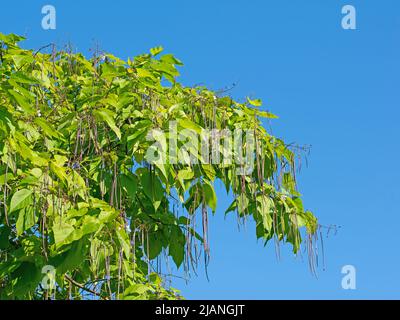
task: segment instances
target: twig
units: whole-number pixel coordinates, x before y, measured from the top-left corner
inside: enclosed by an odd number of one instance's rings
[[[103,297],[97,292],[93,290],[86,288],[84,285],[77,282],[66,274],[65,275],[66,280],[70,282],[72,284],[79,288],[95,295],[105,300],[109,300],[108,299],[107,297]]]
[[[54,45],[55,44],[51,43],[50,44],[43,46],[36,50],[34,54],[33,53],[34,58],[40,51],[45,49],[49,47]]]

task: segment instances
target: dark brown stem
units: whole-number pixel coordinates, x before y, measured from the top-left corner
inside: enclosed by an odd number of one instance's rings
[[[77,282],[66,274],[65,275],[65,279],[71,283],[73,285],[83,290],[93,294],[103,299],[104,300],[108,300],[108,297],[101,297],[103,296],[99,293],[90,289],[86,288],[84,285]]]

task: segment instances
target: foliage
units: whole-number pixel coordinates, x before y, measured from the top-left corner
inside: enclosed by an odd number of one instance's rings
[[[217,201],[214,182],[219,179],[236,198],[226,212],[236,212],[240,220],[252,215],[256,223],[256,236],[266,242],[271,239],[292,243],[294,253],[298,252],[301,242],[300,228],[305,227],[309,236],[317,229],[317,219],[309,212],[304,210],[295,182],[295,155],[282,141],[269,134],[262,125],[261,118],[274,118],[272,114],[260,110],[261,101],[249,99],[243,104],[202,87],[184,87],[176,81],[180,61],[170,54],[161,55],[162,47],[154,48],[147,54],[123,61],[110,54],[99,53],[87,60],[82,54],[54,50],[50,54],[20,48],[17,43],[24,39],[20,36],[0,34],[0,299],[82,299],[96,297],[102,299],[173,299],[179,297],[175,290],[167,286],[155,263],[170,257],[178,267],[183,265],[186,270],[196,266],[199,255],[197,243],[203,245],[203,254],[208,255],[207,225],[209,210],[216,211]],[[198,131],[202,129],[233,129],[240,128],[254,130],[257,149],[253,156],[255,170],[249,175],[236,175],[237,164],[175,163],[169,161],[150,164],[144,158],[154,142],[146,138],[153,129],[160,129],[171,137],[188,129]],[[43,266],[55,267],[55,288],[43,286]],[[178,122],[178,133],[171,132],[168,123],[173,120]],[[201,219],[202,231],[195,225],[198,215]]]

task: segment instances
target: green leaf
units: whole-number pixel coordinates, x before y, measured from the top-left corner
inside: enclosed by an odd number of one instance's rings
[[[189,168],[185,169],[183,169],[178,172],[178,179],[183,190],[186,190],[187,186],[186,184],[185,186],[185,180],[191,180],[194,176],[194,172]]]
[[[121,174],[120,177],[120,182],[122,187],[127,194],[131,200],[134,200],[136,195],[137,185],[137,180],[136,176],[130,173],[128,174]]]
[[[23,297],[29,292],[35,290],[38,286],[42,278],[41,270],[33,263],[27,262],[22,262],[18,269],[13,272],[14,283],[13,284],[13,293],[18,297]]]
[[[56,215],[53,225],[52,229],[54,237],[55,244],[57,245],[62,243],[69,235],[73,233],[75,229],[72,223],[71,222],[67,223],[63,217],[57,216]]]
[[[83,199],[87,198],[86,197],[85,190],[86,192],[86,184],[84,180],[81,175],[76,172],[78,171],[72,170],[68,177],[68,186],[70,190],[74,196],[78,195]]]
[[[32,201],[32,190],[24,189],[18,191],[12,196],[10,206],[10,213],[12,213],[23,208],[24,208],[29,205]]]
[[[157,210],[161,203],[161,199],[163,199],[164,195],[164,189],[158,177],[152,174],[148,171],[147,170],[142,173],[141,178],[140,178],[144,194],[152,201],[152,204],[155,210]]]
[[[192,121],[188,119],[180,119],[178,123],[179,123],[180,126],[186,129],[192,130],[196,132],[197,134],[201,134],[202,132],[202,127]]]
[[[23,67],[25,65],[32,63],[34,59],[31,53],[26,53],[22,54],[18,54],[12,55],[12,59],[14,60],[15,65],[19,68]]]
[[[13,97],[18,104],[23,110],[25,112],[29,115],[33,115],[35,113],[30,104],[28,99],[27,99],[22,95],[16,91],[12,90],[8,90],[9,94]]]
[[[277,119],[279,117],[274,114],[270,113],[271,112],[261,111],[257,110],[256,114],[261,117],[273,119]]]
[[[217,203],[217,197],[214,188],[211,184],[211,183],[205,180],[203,185],[203,189],[205,197],[205,200],[207,204],[212,210],[214,212],[216,211]]]
[[[213,181],[216,175],[215,169],[214,169],[213,165],[209,164],[202,164],[202,168],[204,172],[208,178],[209,179]]]
[[[11,79],[15,81],[20,83],[31,84],[39,84],[39,81],[36,79],[32,77],[27,74],[20,71],[16,71],[18,72],[13,73],[11,77]]]
[[[238,195],[238,197],[236,199],[238,212],[241,216],[246,214],[246,210],[248,210],[249,203],[249,199],[247,197],[245,193]]]
[[[169,249],[169,253],[173,259],[173,260],[178,268],[179,268],[182,263],[184,259],[184,254],[185,238],[181,230],[178,226],[173,226],[171,229],[171,236],[170,234],[171,239]]]
[[[0,225],[0,250],[2,250],[6,249],[10,246],[9,237],[11,233],[11,229],[7,226],[6,225],[2,225],[1,227]]]
[[[124,229],[121,226],[116,229],[116,233],[118,238],[118,240],[122,248],[126,258],[129,259],[130,259],[131,253],[131,248],[128,235],[126,233]]]
[[[249,103],[254,106],[259,107],[262,105],[262,101],[260,99],[256,99],[252,100],[248,98],[247,99],[248,103]]]
[[[61,137],[61,134],[55,130],[52,126],[52,125],[42,118],[35,118],[34,122],[39,126],[48,137],[59,138]]]
[[[145,298],[146,298],[145,294],[150,290],[150,286],[142,284],[132,284],[132,285],[125,289],[124,293],[123,294],[124,299],[129,299],[136,296],[138,299]]]
[[[284,173],[283,176],[282,182],[283,186],[290,194],[298,196],[299,194],[296,189],[296,184],[292,174],[288,173]]]
[[[148,70],[143,68],[138,68],[137,71],[138,76],[141,78],[150,78],[154,79],[154,75]]]
[[[160,59],[160,61],[168,63],[174,65],[183,66],[183,63],[181,61],[171,54],[164,54]]]
[[[121,74],[120,70],[116,68],[117,67],[110,63],[106,63],[102,64],[102,76],[107,79],[111,80],[111,79],[120,75]]]
[[[57,274],[61,274],[73,271],[73,270],[82,266],[85,262],[88,249],[87,240],[85,239],[79,239],[81,240],[75,241],[71,244],[71,248],[57,257],[53,263],[55,263]]]
[[[148,251],[146,246],[146,252],[150,260],[154,259],[161,253],[163,246],[163,238],[159,232],[156,232],[149,235],[149,247]]]
[[[58,178],[62,181],[67,182],[69,181],[69,178],[66,172],[64,167],[59,166],[56,162],[51,162],[50,164],[50,168],[52,172],[56,174]]]
[[[31,206],[27,206],[29,207],[22,208],[19,212],[18,218],[16,224],[17,235],[19,236],[23,234],[23,232],[34,226],[36,222],[34,216],[34,208]]]
[[[158,55],[160,53],[164,50],[162,46],[157,46],[159,47],[155,47],[150,49],[150,53],[154,56]]]
[[[237,203],[236,199],[232,201],[232,202],[225,212],[225,216],[226,215],[231,212],[234,212],[237,208]]]
[[[272,227],[273,220],[272,218],[271,211],[273,207],[273,200],[267,195],[262,195],[257,197],[258,203],[257,209],[262,218],[262,222],[265,230],[270,231]]]
[[[106,122],[108,125],[114,132],[119,139],[121,139],[121,134],[120,129],[116,126],[115,121],[114,119],[115,115],[111,110],[105,109],[99,109],[94,112],[94,113],[98,118]]]
[[[26,39],[25,37],[14,34],[13,33],[6,35],[0,32],[0,41],[1,41],[7,44],[15,44],[20,41]]]

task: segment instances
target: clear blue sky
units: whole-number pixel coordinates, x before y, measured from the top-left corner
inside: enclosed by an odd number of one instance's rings
[[[265,247],[256,241],[253,224],[239,232],[233,217],[224,218],[223,213],[229,203],[221,191],[218,213],[210,220],[211,258],[208,283],[202,268],[198,270],[199,276],[192,278],[188,285],[180,281],[174,283],[187,298],[261,299],[292,298],[304,299],[311,298],[400,298],[400,263],[399,240],[400,216],[399,124],[400,110],[400,2],[396,0],[329,0],[282,0],[244,1],[240,0],[166,1],[62,1],[14,0],[1,4],[0,32],[26,34],[29,39],[23,46],[36,49],[53,41],[60,45],[70,41],[81,51],[88,54],[88,49],[97,43],[103,49],[123,58],[146,52],[152,47],[161,45],[184,62],[181,81],[188,85],[201,83],[218,90],[236,82],[236,87],[231,93],[235,98],[260,97],[269,109],[281,118],[272,122],[273,133],[289,142],[312,145],[308,168],[304,167],[298,179],[306,207],[314,211],[323,225],[336,224],[342,226],[337,235],[325,239],[326,271],[319,270],[319,278],[315,279],[308,270],[306,259],[294,258],[288,248],[283,248],[282,260],[276,261],[273,245]],[[57,30],[47,32],[41,28],[41,7],[50,3],[57,8]],[[341,289],[341,266],[352,264],[357,268],[357,290],[350,291]],[[357,30],[342,30],[341,25],[341,7],[346,4],[354,5],[357,10]]]

